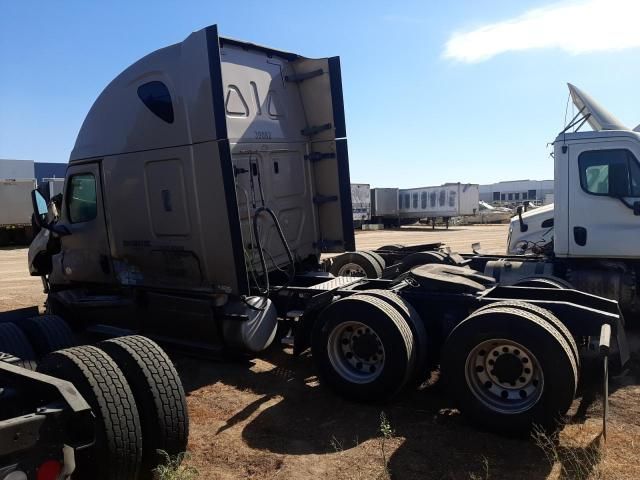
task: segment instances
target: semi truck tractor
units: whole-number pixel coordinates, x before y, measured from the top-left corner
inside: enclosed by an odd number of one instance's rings
[[[486,273],[500,277],[503,282],[511,283],[525,276],[551,275],[566,280],[576,289],[617,300],[624,311],[635,317],[640,311],[640,246],[637,241],[640,229],[640,132],[629,129],[588,95],[573,85],[568,85],[572,100],[579,112],[572,122],[555,138],[553,155],[555,167],[554,203],[516,216],[510,222],[507,255],[527,254],[526,258],[503,259],[487,264]],[[587,122],[593,131],[569,131]]]
[[[42,277],[48,295],[47,308],[78,330],[114,334],[141,334],[199,355],[232,352],[260,353],[284,335],[296,354],[310,349],[321,382],[347,398],[363,401],[388,401],[404,389],[417,386],[438,368],[452,399],[471,420],[496,431],[525,432],[538,425],[552,430],[573,401],[581,370],[582,339],[593,337],[623,365],[629,357],[618,302],[570,289],[504,286],[466,265],[424,265],[424,255],[402,275],[393,267],[393,245],[382,254],[355,251],[346,132],[339,57],[311,59],[297,54],[219,36],[215,25],[193,33],[180,43],[154,51],[127,68],[106,87],[88,112],[70,156],[61,205],[50,205],[38,191],[33,192],[34,215],[41,229],[29,250],[29,272]],[[375,279],[350,275],[364,257]],[[337,263],[320,258],[323,253],[343,253],[338,276],[329,272]]]

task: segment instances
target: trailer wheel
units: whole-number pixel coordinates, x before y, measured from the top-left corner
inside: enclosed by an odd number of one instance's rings
[[[36,355],[29,341],[20,328],[12,322],[4,322],[0,324],[0,352],[9,354],[20,359],[17,364],[23,367],[34,371],[36,367]]]
[[[82,346],[54,352],[46,356],[38,366],[38,371],[71,382],[91,407],[95,417],[95,442],[93,446],[77,453],[76,457],[77,469],[73,477],[101,480],[113,480],[138,479],[142,448],[142,439],[139,415],[133,394],[120,368],[103,352],[94,346]]]
[[[523,301],[503,301],[484,306],[474,312],[475,313],[495,308],[513,308],[534,314],[542,318],[556,328],[556,329],[569,345],[573,354],[578,370],[580,369],[580,357],[577,345],[573,336],[566,326],[550,311],[536,305]]]
[[[420,265],[429,264],[446,264],[445,256],[442,253],[434,251],[425,251],[423,252],[417,252],[409,255],[400,261],[400,269],[401,273],[407,272],[412,268]]]
[[[513,286],[530,287],[546,288],[563,289],[572,289],[573,287],[570,283],[560,278],[556,277],[550,277],[547,276],[543,277],[529,277],[521,279],[514,283]]]
[[[374,401],[387,400],[396,394],[404,387],[413,371],[415,362],[415,350],[413,337],[410,327],[399,312],[385,300],[368,295],[356,295],[336,301],[324,310],[315,322],[312,340],[312,355],[322,381],[346,398],[359,401]]]
[[[329,272],[336,276],[351,276],[356,277],[379,278],[382,276],[382,269],[376,260],[370,254],[360,251],[348,252],[340,255],[334,258]]]
[[[371,289],[356,294],[356,296],[367,295],[382,299],[393,306],[403,317],[411,330],[415,347],[415,371],[413,375],[418,385],[422,384],[430,375],[428,367],[428,353],[429,349],[427,332],[424,323],[418,313],[410,303],[397,294],[389,290]]]
[[[41,357],[53,351],[73,347],[76,343],[73,333],[65,320],[56,315],[43,315],[30,318],[24,321],[23,326],[24,331],[34,347],[37,355]]]
[[[169,357],[156,343],[145,337],[139,336],[127,336],[100,342],[97,346],[111,357],[120,368],[130,386],[139,410],[142,435],[142,459],[141,478],[151,479],[155,468],[166,459],[158,451],[166,452],[172,457],[186,451],[188,438],[189,424],[185,394],[179,377]]]
[[[557,428],[559,419],[566,413],[574,398],[578,380],[578,371],[570,346],[553,325],[538,315],[515,308],[494,308],[476,312],[455,327],[445,342],[441,366],[444,381],[463,412],[472,420],[490,430],[512,433],[528,433],[535,424],[549,431]]]
[[[367,251],[362,251],[362,253],[364,253],[372,257],[378,264],[380,267],[382,273],[386,267],[386,263],[384,259],[381,255],[374,251],[365,250]]]

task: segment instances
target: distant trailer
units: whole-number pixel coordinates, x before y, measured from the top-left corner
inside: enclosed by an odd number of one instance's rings
[[[31,199],[31,191],[37,186],[34,178],[28,179],[0,179],[0,246],[12,243],[24,244],[31,241],[33,231],[31,218],[33,210]]]
[[[479,184],[446,183],[440,186],[405,189],[400,189],[398,193],[399,215],[400,220],[405,223],[427,219],[434,226],[437,219],[442,219],[448,227],[449,220],[453,217],[477,215],[479,202]]]
[[[364,223],[371,221],[371,189],[369,184],[357,184],[351,183],[351,191],[352,207],[354,227],[358,228]]]
[[[399,200],[398,196],[399,190],[398,188],[375,188],[371,190],[371,213],[372,223],[380,223],[386,226],[399,226],[399,211],[398,204]]]

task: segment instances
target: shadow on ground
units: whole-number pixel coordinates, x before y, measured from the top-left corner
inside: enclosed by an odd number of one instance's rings
[[[251,419],[242,429],[243,442],[252,449],[284,455],[322,455],[350,449],[366,441],[372,441],[374,454],[380,441],[380,414],[384,411],[400,441],[388,460],[391,477],[395,479],[430,479],[509,478],[545,479],[550,473],[550,465],[543,452],[529,439],[506,438],[477,430],[465,422],[436,385],[426,390],[410,392],[392,403],[384,405],[359,404],[346,401],[317,383],[310,356],[295,357],[278,349],[271,349],[264,359],[276,366],[273,370],[256,372],[250,370],[251,362],[215,363],[185,358],[176,359],[187,392],[217,382],[232,386],[238,390],[249,390],[259,397],[228,418],[216,433],[221,433]]]

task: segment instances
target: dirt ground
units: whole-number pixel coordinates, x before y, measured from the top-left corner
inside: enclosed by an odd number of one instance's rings
[[[457,412],[437,384],[425,389],[408,392],[389,405],[364,405],[347,402],[318,384],[310,356],[294,357],[288,348],[275,346],[256,359],[209,361],[173,356],[187,390],[191,425],[188,466],[196,468],[201,479],[374,479],[378,478],[451,480],[468,479],[640,479],[640,378],[640,364],[635,357],[630,369],[611,381],[610,418],[606,446],[601,440],[601,406],[598,393],[585,393],[576,400],[567,424],[557,439],[512,439],[478,431]],[[440,241],[461,252],[469,252],[473,241],[481,241],[485,251],[501,253],[506,241],[506,226],[453,227],[449,230],[409,227],[393,231],[356,232],[357,248],[365,249],[393,243],[413,244]],[[44,297],[39,279],[27,276],[26,249],[0,249],[0,311],[42,304]],[[593,392],[599,388],[595,380],[586,380],[583,392]],[[391,428],[386,437],[380,431],[381,423]]]

